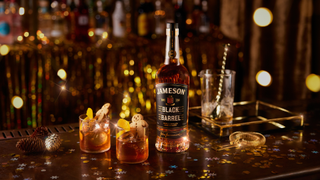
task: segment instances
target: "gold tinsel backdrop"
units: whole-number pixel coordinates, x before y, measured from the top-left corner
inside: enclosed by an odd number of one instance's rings
[[[38,37],[39,44],[35,46],[34,38],[30,37],[25,38],[19,43],[10,46],[4,45],[0,58],[0,116],[1,120],[0,129],[28,128],[46,125],[78,122],[79,115],[85,113],[86,108],[91,107],[94,111],[107,102],[112,103],[112,117],[128,118],[137,113],[147,114],[155,112],[155,105],[154,82],[157,70],[164,61],[165,38],[149,40],[131,35],[125,40],[114,41],[106,39],[96,44],[90,45],[82,44],[54,42]],[[187,37],[180,41],[181,62],[186,66],[190,73],[190,106],[200,105],[200,97],[201,93],[198,74],[203,68],[220,68],[223,52],[223,44],[231,43],[226,67],[237,71],[237,76],[241,77],[241,70],[237,69],[237,63],[242,62],[239,44],[224,38],[217,27],[213,27],[213,33],[207,36]],[[23,104],[20,109],[13,106],[21,105],[21,99]],[[240,93],[236,91],[236,100]]]

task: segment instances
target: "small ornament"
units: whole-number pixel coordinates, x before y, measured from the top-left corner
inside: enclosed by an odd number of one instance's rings
[[[25,138],[21,139],[17,142],[16,147],[20,150],[24,152],[40,152],[45,150],[45,146],[43,140],[37,137],[32,137],[30,138]]]
[[[50,135],[45,139],[45,147],[47,151],[51,152],[55,151],[59,148],[61,144],[61,140],[59,136],[56,134],[54,133]]]

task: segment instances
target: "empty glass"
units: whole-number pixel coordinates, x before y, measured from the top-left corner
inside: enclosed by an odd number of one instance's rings
[[[210,118],[214,123],[224,125],[228,124],[232,124],[233,112],[234,93],[235,81],[235,71],[229,70],[228,69],[223,71],[221,70],[212,70],[208,69],[206,70],[202,70],[199,74],[201,85],[202,96],[201,99],[201,110],[202,116]],[[204,126],[209,126],[213,128],[212,122],[203,119],[202,124]]]

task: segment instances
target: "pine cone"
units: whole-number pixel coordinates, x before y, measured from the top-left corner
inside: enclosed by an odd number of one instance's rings
[[[25,138],[21,139],[17,142],[16,147],[20,150],[24,152],[40,152],[45,150],[45,146],[43,140],[37,137],[33,137],[31,138]]]
[[[50,152],[56,151],[60,146],[61,144],[61,140],[58,134],[52,133],[54,134],[51,134],[46,138],[45,143],[46,150]]]
[[[32,137],[41,137],[39,138],[46,136],[50,135],[49,134],[49,132],[47,128],[48,127],[42,126],[41,127],[37,127],[36,129],[31,136]]]

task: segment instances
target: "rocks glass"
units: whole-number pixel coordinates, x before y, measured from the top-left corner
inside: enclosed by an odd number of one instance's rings
[[[104,152],[109,150],[111,145],[110,138],[110,134],[109,119],[110,118],[106,117],[99,121],[94,118],[91,119],[86,116],[88,115],[83,114],[79,116],[79,127],[80,145],[80,149],[85,152],[90,153],[99,153]]]
[[[132,164],[141,163],[148,159],[149,153],[148,132],[148,125],[144,127],[131,127],[129,131],[127,131],[120,127],[116,126],[116,153],[117,159],[123,163],[127,163]]]

